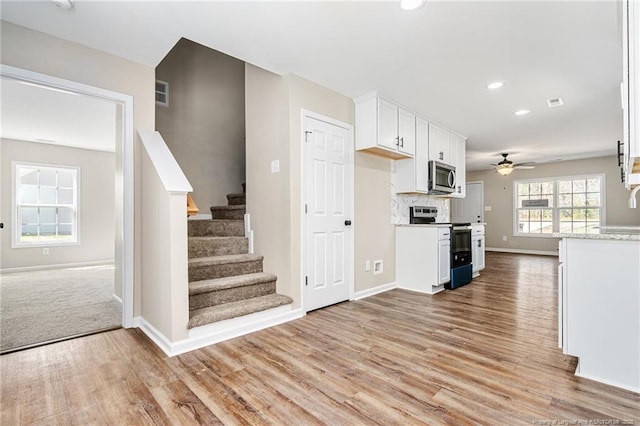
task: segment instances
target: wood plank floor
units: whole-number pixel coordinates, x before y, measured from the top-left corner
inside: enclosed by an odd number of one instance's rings
[[[169,359],[138,330],[117,330],[1,356],[1,425],[36,424],[156,424],[160,425],[221,424],[345,425],[360,424],[485,424],[489,425],[542,424],[576,424],[589,421],[593,424],[640,424],[640,395],[573,376],[577,360],[563,355],[557,347],[556,273],[557,259],[550,257],[487,253],[487,269],[468,286],[433,296],[397,290],[315,311],[302,319]]]

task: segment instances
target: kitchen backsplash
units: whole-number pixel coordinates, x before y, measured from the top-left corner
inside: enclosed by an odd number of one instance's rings
[[[438,211],[436,222],[450,222],[450,200],[446,198],[413,193],[411,194],[397,194],[396,191],[394,167],[392,162],[391,185],[391,220],[392,224],[409,224],[409,207],[415,205],[437,207]]]

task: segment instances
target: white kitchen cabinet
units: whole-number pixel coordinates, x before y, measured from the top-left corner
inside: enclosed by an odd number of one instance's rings
[[[444,285],[450,281],[450,269],[451,271],[450,262],[450,246],[450,240],[438,240],[438,285]]]
[[[471,224],[472,233],[471,237],[472,249],[472,253],[473,275],[475,277],[480,275],[480,271],[485,268],[485,247],[484,224]]]
[[[450,228],[427,225],[397,225],[396,230],[396,281],[399,288],[430,294],[434,294],[444,290],[444,283],[449,282],[450,270]]]
[[[579,358],[576,375],[634,391],[640,393],[640,269],[637,264],[640,257],[640,241],[616,239],[620,235],[613,235],[611,239],[602,239],[597,236],[563,237],[560,247],[559,287],[559,332],[558,341],[562,346],[563,352]]]
[[[447,130],[432,123],[429,123],[429,160],[437,161],[452,165],[454,165],[450,150],[450,132]]]
[[[401,158],[409,158],[415,156],[416,132],[416,117],[414,113],[383,97],[374,92],[355,99],[356,122],[355,127],[356,149],[396,159]]]
[[[451,160],[448,164],[454,165],[456,169],[456,191],[448,196],[458,198],[464,198],[466,194],[466,138],[435,125],[420,117],[416,117],[416,131],[415,156],[410,159],[396,160],[395,165],[395,192],[400,193],[428,193],[428,166],[429,162],[435,154],[439,159],[441,151],[443,158]],[[432,149],[432,145],[437,147]]]
[[[624,0],[622,9],[623,33],[623,78],[621,89],[623,112],[623,152],[624,156],[622,166],[625,177],[625,185],[628,189],[633,185],[640,184],[640,3],[636,1]]]
[[[395,163],[395,191],[398,193],[413,193],[428,192],[428,130],[429,122],[417,116],[416,121],[416,135],[415,154],[414,158],[398,160]]]
[[[451,194],[451,197],[458,198],[464,198],[466,195],[466,142],[465,138],[455,133],[451,132],[449,138],[449,144],[451,160],[451,164],[456,167],[456,179],[455,192]]]

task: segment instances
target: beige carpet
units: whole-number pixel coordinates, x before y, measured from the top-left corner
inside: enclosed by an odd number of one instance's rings
[[[113,297],[114,269],[113,265],[0,274],[0,352],[6,352],[17,348],[102,330],[121,327],[121,306]]]

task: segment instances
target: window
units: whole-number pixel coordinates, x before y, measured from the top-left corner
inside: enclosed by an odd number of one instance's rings
[[[514,181],[514,236],[545,236],[549,237],[555,232],[584,234],[589,233],[598,233],[598,228],[604,220],[604,175],[589,175],[585,176],[551,178],[521,181]]]
[[[163,81],[159,80],[156,80],[155,87],[155,95],[156,103],[163,106],[168,106],[168,82]]]
[[[13,230],[14,234],[14,247],[21,247],[39,245],[49,245],[74,244],[79,242],[78,231],[78,196],[79,168],[34,164],[14,163],[14,207],[15,217]]]

